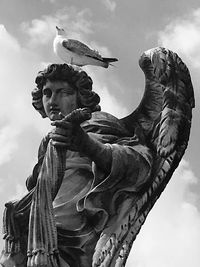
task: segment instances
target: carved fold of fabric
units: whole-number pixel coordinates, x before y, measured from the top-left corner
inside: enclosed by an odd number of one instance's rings
[[[5,208],[3,216],[3,231],[4,247],[0,259],[0,264],[6,267],[15,266],[26,267],[26,244],[24,244],[22,236],[26,234],[26,227],[23,227],[25,222],[28,222],[30,208],[33,191],[33,189],[19,201],[11,201],[5,204]]]
[[[6,255],[11,254],[18,254],[16,253],[20,252],[19,235],[19,230],[16,226],[14,222],[14,202],[9,202],[5,204],[5,208],[3,218],[3,238],[5,241],[4,250]]]
[[[125,138],[123,143],[121,139],[120,145],[116,144],[111,145],[112,151],[112,164],[111,171],[108,176],[103,175],[97,167],[94,171],[95,177],[92,190],[89,191],[84,198],[80,199],[77,204],[77,209],[81,211],[85,210],[92,221],[95,221],[95,229],[98,233],[102,231],[110,217],[111,217],[118,213],[120,209],[122,209],[122,204],[126,199],[130,197],[134,199],[134,194],[140,190],[150,177],[152,156],[149,149],[137,143],[138,141],[133,138],[129,140]]]
[[[48,145],[47,150],[38,178],[37,184],[33,195],[30,213],[29,225],[28,246],[27,255],[28,259],[27,263],[27,267],[39,267],[43,266],[56,267],[58,266],[59,258],[57,244],[57,232],[55,223],[52,203],[59,189],[62,182],[63,176],[63,172],[65,165],[65,151],[58,150],[54,147],[50,141]]]

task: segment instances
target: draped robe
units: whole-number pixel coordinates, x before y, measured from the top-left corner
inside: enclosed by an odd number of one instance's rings
[[[94,112],[91,119],[85,122],[81,125],[86,132],[91,136],[104,144],[111,150],[112,156],[111,168],[109,173],[105,173],[101,168],[100,164],[94,162],[86,155],[76,152],[70,150],[66,151],[66,159],[65,163],[62,183],[53,202],[53,209],[55,222],[57,230],[58,244],[58,250],[64,266],[77,267],[85,267],[92,266],[92,258],[96,244],[102,231],[112,219],[112,217],[122,213],[124,208],[128,210],[130,201],[144,186],[147,182],[150,175],[152,163],[152,156],[149,149],[136,134],[132,134],[127,131],[119,120],[110,114],[102,112]],[[49,135],[41,143],[38,154],[38,162],[34,168],[31,176],[27,179],[26,184],[29,191],[36,187],[37,180],[49,142]]]

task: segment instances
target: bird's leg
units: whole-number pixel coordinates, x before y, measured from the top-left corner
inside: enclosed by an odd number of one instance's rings
[[[73,57],[71,57],[71,61],[70,64],[73,65]]]

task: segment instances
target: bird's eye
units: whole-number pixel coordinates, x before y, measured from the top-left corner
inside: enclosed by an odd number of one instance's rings
[[[44,90],[43,88],[43,95],[47,97],[51,97],[52,93],[52,92],[49,88],[45,88]]]

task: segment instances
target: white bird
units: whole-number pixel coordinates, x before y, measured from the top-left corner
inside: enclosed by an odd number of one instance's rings
[[[54,40],[53,45],[55,54],[65,62],[74,65],[80,66],[89,65],[93,65],[100,66],[106,68],[110,65],[112,65],[109,63],[114,62],[119,60],[115,58],[106,58],[101,56],[98,51],[94,50],[93,50],[88,46],[81,42],[77,40],[71,39],[66,38],[66,33],[64,29],[61,29],[56,26],[57,32],[57,34]]]

